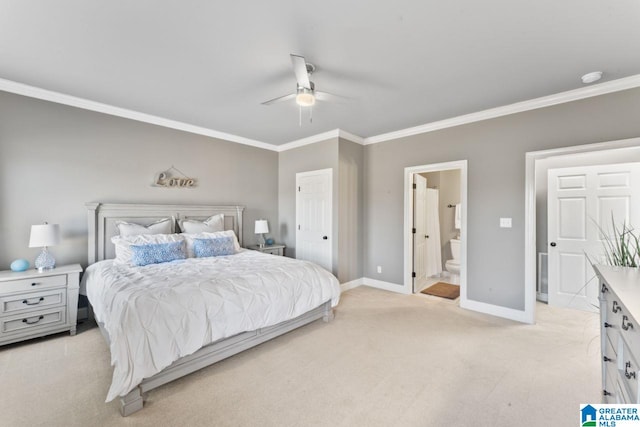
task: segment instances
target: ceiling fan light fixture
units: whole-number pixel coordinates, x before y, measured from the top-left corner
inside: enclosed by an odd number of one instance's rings
[[[299,88],[297,92],[296,98],[296,102],[299,106],[304,107],[309,107],[315,105],[315,96],[313,90],[305,88]]]

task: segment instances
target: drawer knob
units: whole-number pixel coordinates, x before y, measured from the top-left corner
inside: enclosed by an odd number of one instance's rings
[[[633,329],[633,325],[632,323],[628,321],[628,319],[627,315],[623,315],[622,319],[622,323],[621,325],[622,329],[626,331],[626,330]]]
[[[604,326],[605,328],[609,328],[613,327],[613,325],[606,322],[604,322]]]
[[[622,310],[620,306],[619,306],[617,301],[613,301],[612,312],[615,313],[616,313]]]
[[[608,356],[603,356],[603,361],[606,362],[613,362],[614,360],[610,358],[606,357]]]
[[[26,299],[22,301],[22,303],[29,306],[36,305],[37,305],[44,301],[44,297],[40,297],[36,302],[30,302]]]
[[[32,285],[30,286],[35,286],[39,283],[36,282],[34,282],[30,284]]]
[[[603,395],[606,396],[611,396],[612,394],[606,390],[603,390]]]
[[[629,361],[627,361],[625,365],[625,376],[627,379],[631,379],[631,378],[635,379],[636,378],[636,374],[635,371],[633,371],[629,372],[628,370],[631,366],[631,362]]]
[[[27,324],[30,325],[38,323],[39,321],[44,319],[44,317],[45,316],[41,315],[34,321],[30,321],[27,319],[22,319],[22,322]]]

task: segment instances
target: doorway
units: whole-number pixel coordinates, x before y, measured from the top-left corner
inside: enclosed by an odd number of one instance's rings
[[[538,275],[537,263],[540,252],[546,252],[547,246],[552,242],[547,242],[547,236],[546,211],[544,215],[544,230],[536,225],[540,219],[536,213],[537,205],[536,201],[537,189],[537,171],[541,162],[573,155],[592,153],[599,157],[614,150],[626,153],[640,152],[640,138],[629,139],[562,148],[535,152],[526,153],[525,192],[525,309],[518,320],[528,323],[535,323],[535,308],[537,291]],[[607,163],[603,159],[593,164]]]
[[[425,243],[433,236],[429,232],[425,233],[427,227],[426,222],[422,233],[414,232],[416,215],[415,214],[414,190],[413,185],[416,180],[416,176],[424,177],[426,174],[440,172],[459,171],[459,201],[440,200],[440,205],[453,206],[448,209],[454,222],[455,205],[459,205],[458,209],[459,221],[459,230],[455,230],[459,235],[460,248],[458,281],[460,286],[460,305],[462,306],[466,303],[467,275],[466,260],[467,246],[466,242],[467,170],[467,160],[458,161],[410,167],[405,168],[404,237],[404,279],[403,292],[409,294],[421,291],[420,287],[424,287],[424,279],[417,284],[413,277],[414,269],[418,264],[415,260],[418,250],[422,250],[420,246],[426,251],[429,246]],[[441,253],[441,260],[443,264],[452,256],[448,247]],[[425,261],[424,270],[417,272],[415,276],[427,274],[427,265]],[[426,207],[426,190],[424,206]],[[439,241],[438,245],[442,246]]]
[[[313,262],[332,272],[332,231],[333,169],[327,169],[305,172],[296,174],[296,258]]]

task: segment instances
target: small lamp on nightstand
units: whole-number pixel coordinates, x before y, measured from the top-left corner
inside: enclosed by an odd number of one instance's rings
[[[42,251],[35,260],[35,266],[38,271],[41,272],[55,268],[55,259],[47,249],[50,246],[54,246],[60,243],[60,228],[58,224],[50,224],[46,223],[39,225],[32,225],[30,236],[29,247],[42,247]]]
[[[267,220],[261,219],[255,221],[255,234],[259,234],[259,247],[262,247],[261,248],[265,246],[265,241],[264,234],[269,232]]]

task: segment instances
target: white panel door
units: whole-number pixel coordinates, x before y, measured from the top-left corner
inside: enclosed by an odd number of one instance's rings
[[[332,169],[321,170],[301,173],[296,174],[296,258],[313,262],[332,272]]]
[[[413,292],[419,292],[424,285],[426,280],[427,232],[427,179],[419,174],[413,174],[414,192],[414,222],[413,227],[414,252],[413,270],[414,274]]]
[[[548,303],[552,305],[591,311],[598,311],[598,284],[589,261],[596,263],[603,263],[604,248],[599,226],[607,235],[612,233],[612,217],[618,227],[625,223],[634,227],[640,227],[640,163],[619,164],[553,169],[548,171]]]

